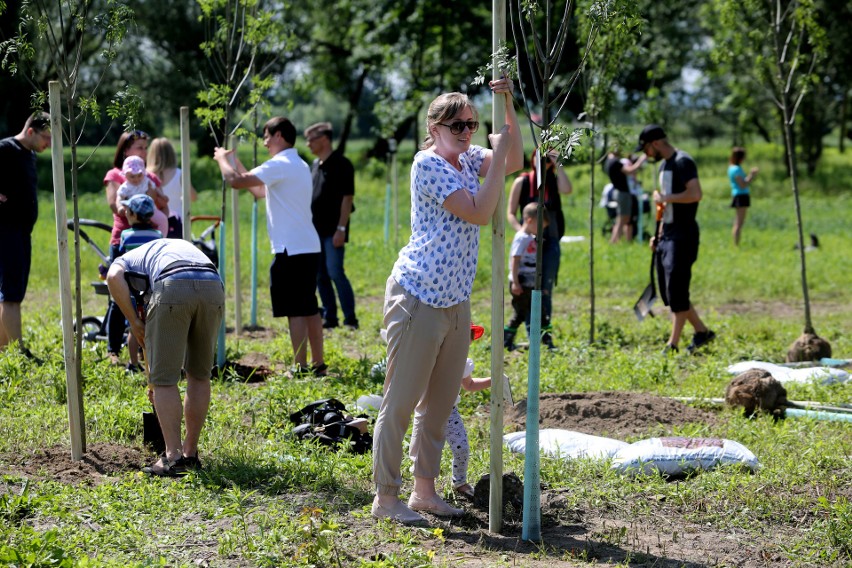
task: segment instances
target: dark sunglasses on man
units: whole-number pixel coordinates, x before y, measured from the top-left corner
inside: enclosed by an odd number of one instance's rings
[[[448,128],[453,135],[461,134],[464,130],[466,126],[471,133],[475,133],[478,129],[479,125],[479,121],[455,121],[451,124],[437,123]]]

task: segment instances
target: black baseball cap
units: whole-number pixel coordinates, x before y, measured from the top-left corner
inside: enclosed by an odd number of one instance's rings
[[[654,141],[667,138],[667,135],[661,126],[654,124],[650,124],[645,126],[640,134],[637,146],[634,151],[638,152],[642,151],[647,144]]]

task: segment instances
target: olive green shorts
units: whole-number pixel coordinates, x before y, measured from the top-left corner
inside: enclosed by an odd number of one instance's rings
[[[216,340],[224,311],[224,290],[220,280],[198,280],[170,278],[153,284],[151,298],[148,305],[145,332],[146,353],[150,369],[149,384],[163,386],[177,385],[181,376],[181,369],[185,369],[187,375],[197,379],[209,379],[213,365]]]

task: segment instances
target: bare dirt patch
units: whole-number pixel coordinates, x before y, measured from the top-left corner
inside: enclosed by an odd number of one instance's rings
[[[270,327],[254,326],[256,327],[244,326],[241,334],[235,334],[233,328],[228,328],[227,331],[230,338],[237,339],[246,339],[261,340],[265,342],[273,340],[280,332]]]
[[[227,361],[224,366],[225,377],[235,377],[241,381],[248,382],[260,382],[265,380],[276,371],[275,367],[264,353],[251,352],[244,355],[238,361]]]
[[[70,448],[61,446],[35,450],[29,453],[1,455],[0,460],[3,474],[18,475],[34,479],[51,480],[67,484],[96,484],[126,472],[139,470],[150,458],[150,454],[142,449],[107,443],[90,444],[80,461],[72,461]]]
[[[669,514],[663,507],[651,516],[629,519],[619,518],[618,513],[595,510],[569,509],[565,493],[558,491],[543,491],[541,497],[541,542],[523,541],[523,525],[521,519],[505,518],[500,533],[489,532],[488,512],[474,508],[469,504],[461,504],[466,510],[464,517],[451,521],[427,515],[430,526],[443,529],[443,538],[424,538],[419,540],[420,549],[434,551],[436,563],[463,567],[520,566],[531,568],[552,568],[556,566],[649,566],[670,568],[679,567],[737,566],[747,568],[791,565],[780,553],[779,547],[770,540],[764,542],[756,541],[741,530],[719,530],[684,520],[682,515]],[[354,565],[357,559],[371,558],[377,560],[390,554],[403,552],[402,546],[395,542],[384,542],[379,551],[358,550],[357,539],[353,539],[352,546],[344,548],[346,557]],[[367,517],[346,517],[346,523],[351,535],[364,534],[375,529],[375,521]]]
[[[748,300],[723,304],[712,307],[717,313],[724,315],[731,314],[769,316],[775,319],[794,319],[801,318],[803,313],[803,307],[800,299],[793,302]],[[812,314],[818,316],[848,312],[850,308],[848,305],[828,302],[815,302],[812,306]]]
[[[550,393],[541,395],[539,406],[540,428],[557,428],[577,431],[588,434],[612,437],[620,439],[640,435],[662,435],[670,433],[674,427],[694,423],[716,424],[718,417],[712,412],[695,408],[671,399],[645,393],[620,391],[616,392]],[[525,430],[527,406],[525,399],[506,411],[504,422],[517,430]]]

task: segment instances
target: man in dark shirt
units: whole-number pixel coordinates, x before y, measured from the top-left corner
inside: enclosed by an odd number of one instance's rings
[[[31,263],[31,233],[38,216],[36,161],[35,154],[41,152],[50,146],[51,140],[49,115],[38,111],[28,118],[21,132],[15,136],[0,140],[0,169],[3,173],[3,179],[0,183],[0,351],[4,350],[10,342],[17,341],[22,352],[28,356],[32,356],[22,343],[21,305],[26,293]]]
[[[343,324],[354,329],[358,328],[353,290],[344,270],[344,260],[345,244],[348,240],[350,214],[353,210],[354,184],[354,169],[350,161],[340,152],[332,149],[332,125],[326,121],[309,126],[304,132],[310,151],[317,157],[312,163],[311,170],[313,181],[313,199],[312,204],[313,222],[321,241],[321,259],[317,282],[323,313],[323,328],[333,328],[339,325],[335,292],[336,288],[344,318]]]
[[[672,312],[673,328],[664,352],[676,352],[683,328],[687,321],[693,326],[695,333],[688,349],[690,353],[715,338],[715,333],[707,328],[691,302],[689,290],[692,264],[697,260],[699,241],[699,229],[696,219],[698,204],[703,197],[694,160],[686,153],[671,146],[662,127],[653,124],[645,127],[640,135],[636,151],[641,151],[656,161],[664,160],[660,166],[657,188],[653,194],[654,201],[664,209],[660,232],[650,242],[656,253],[660,294],[665,304],[669,306]]]
[[[616,192],[617,214],[616,221],[612,229],[610,243],[617,243],[623,235],[626,242],[631,242],[633,238],[633,227],[632,220],[633,198],[629,188],[628,176],[633,174],[641,167],[645,160],[644,155],[628,165],[620,158],[620,149],[616,145],[608,155],[604,167]]]

